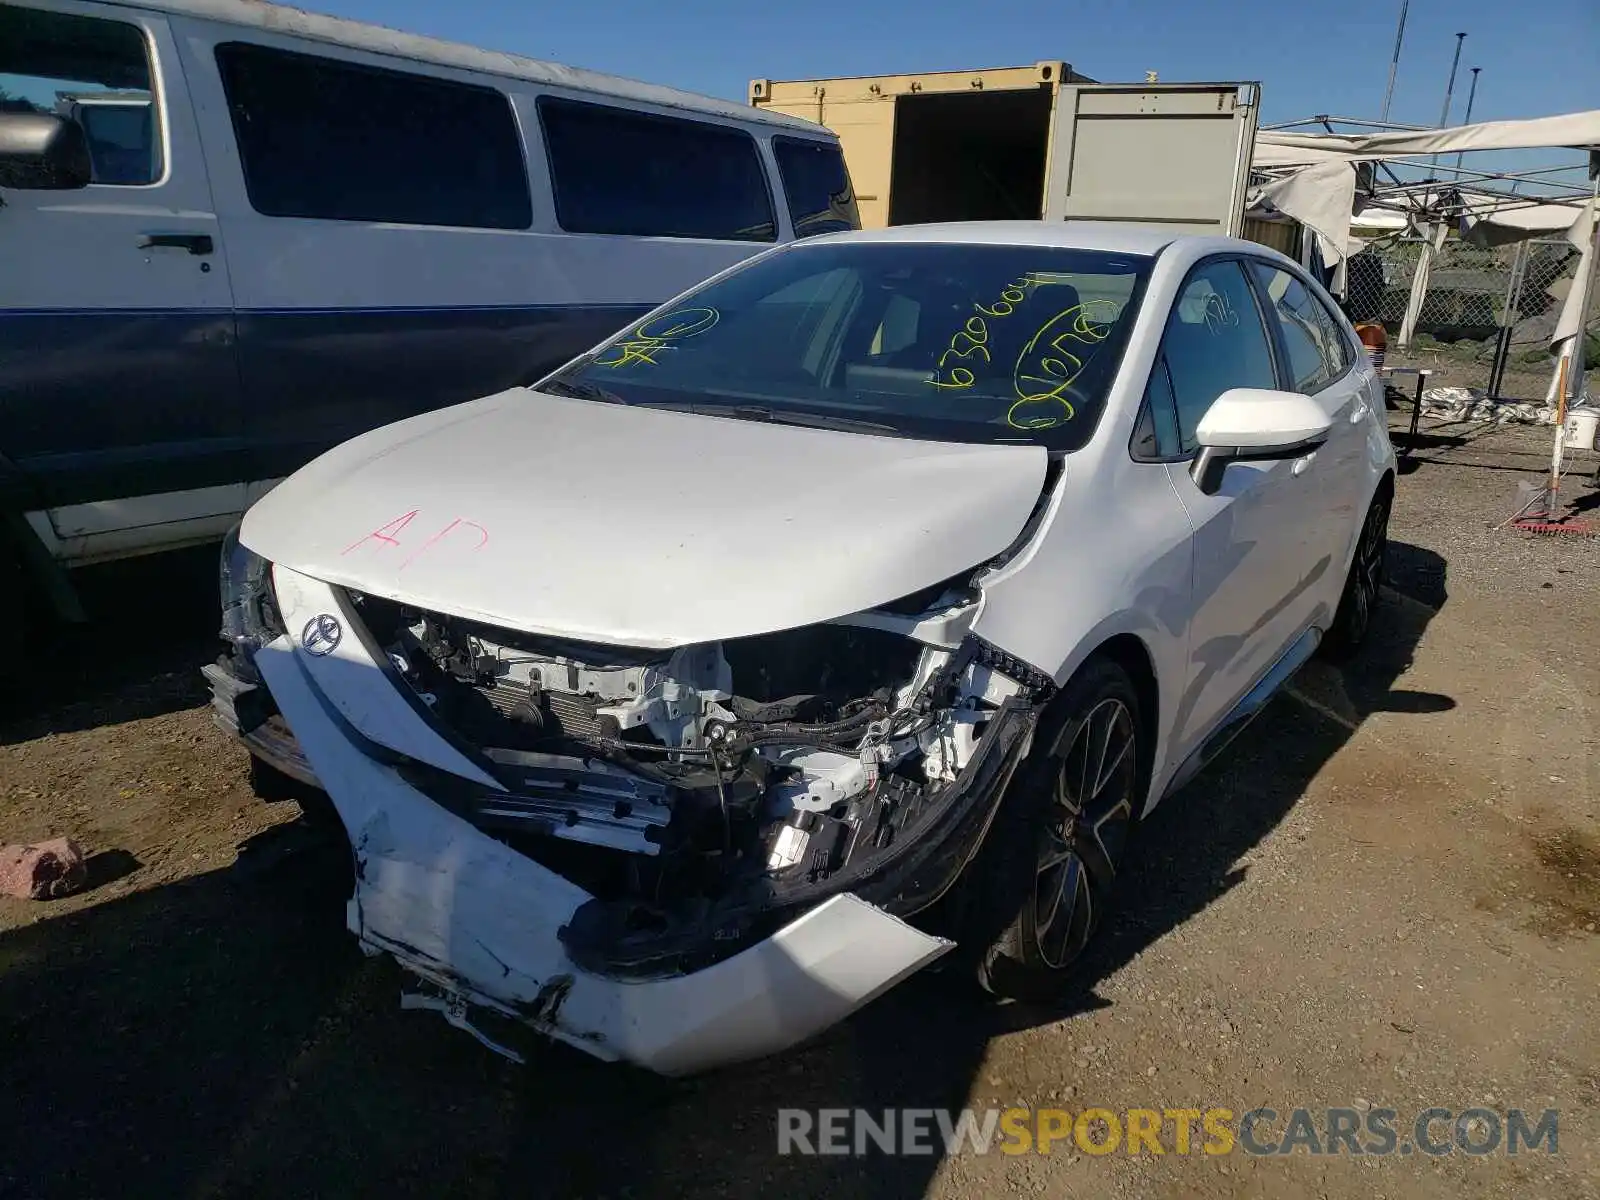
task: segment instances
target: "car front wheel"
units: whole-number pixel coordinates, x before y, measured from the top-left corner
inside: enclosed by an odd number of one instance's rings
[[[975,867],[974,887],[977,901],[967,923],[980,940],[975,964],[979,983],[988,992],[1002,998],[1043,1001],[1060,993],[1071,977],[1071,969],[1104,917],[1139,805],[1141,723],[1137,693],[1126,671],[1112,660],[1096,659],[1087,664],[1055,699],[1036,737],[1035,748],[1011,783]]]

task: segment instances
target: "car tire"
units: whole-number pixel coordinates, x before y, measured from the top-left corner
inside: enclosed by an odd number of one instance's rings
[[[1366,514],[1334,619],[1320,646],[1327,658],[1343,662],[1353,657],[1367,640],[1380,601],[1387,549],[1387,528],[1392,502],[1389,487],[1383,486],[1373,500]]]
[[[1048,707],[1028,757],[1010,783],[973,867],[962,923],[963,941],[981,987],[996,998],[1041,1002],[1057,998],[1071,982],[1072,967],[1098,927],[1109,904],[1124,851],[1136,823],[1144,777],[1140,740],[1144,733],[1137,692],[1127,672],[1111,659],[1095,658],[1085,665]]]

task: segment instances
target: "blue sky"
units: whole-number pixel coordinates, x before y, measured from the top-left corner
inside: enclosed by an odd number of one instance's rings
[[[790,5],[750,0],[694,0],[686,4],[617,0],[582,3],[511,4],[501,0],[300,0],[306,7],[460,41],[664,83],[742,101],[751,77],[794,78],[1011,65],[1062,58],[1090,77],[1111,81],[1141,78],[1150,69],[1169,80],[1253,79],[1263,82],[1264,119],[1270,122],[1318,113],[1377,117],[1387,74],[1400,0],[1345,0],[1299,5],[1283,0],[1111,0],[1096,5],[1054,0],[812,0]],[[1469,66],[1482,66],[1475,118],[1531,117],[1600,106],[1600,1],[1548,0],[1518,4],[1495,0],[1412,0],[1391,118],[1419,124],[1437,123],[1456,30],[1468,32],[1456,94],[1454,119],[1463,115]]]
[[[1100,5],[1041,0],[808,0],[798,5],[751,0],[693,0],[685,5],[642,0],[526,3],[483,0],[299,0],[304,6],[350,18],[681,87],[743,102],[751,77],[802,78],[1003,66],[1064,58],[1085,75],[1108,81],[1139,80],[1151,69],[1168,81],[1255,80],[1262,83],[1264,124],[1321,113],[1375,118],[1380,111],[1400,0],[1321,0],[1297,7],[1292,0],[1108,0]],[[1464,115],[1471,66],[1482,66],[1474,119],[1529,117],[1600,107],[1600,0],[1452,0],[1412,0],[1391,118],[1428,126],[1438,121],[1457,30],[1467,31],[1451,121]],[[1582,162],[1576,152],[1534,152],[1470,157],[1466,165],[1496,170]]]

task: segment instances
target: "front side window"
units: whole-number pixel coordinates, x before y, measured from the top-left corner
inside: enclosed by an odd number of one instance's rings
[[[840,147],[836,144],[782,136],[777,136],[772,143],[796,238],[861,228],[851,182]]]
[[[898,434],[961,441],[1030,442],[1070,451],[1086,443],[1099,419],[1139,302],[1150,260],[1143,256],[1025,246],[853,242],[841,244],[799,243],[751,262],[631,328],[543,386],[588,398],[806,424],[833,423]]]
[[[1227,259],[1203,263],[1189,276],[1176,301],[1163,335],[1162,354],[1176,407],[1180,442],[1184,453],[1197,448],[1197,425],[1217,398],[1231,388],[1275,389],[1277,385],[1272,355],[1253,292],[1239,263]]]
[[[760,242],[776,241],[776,224],[766,177],[754,139],[740,129],[699,121],[655,115],[618,107],[544,96],[536,103],[548,153],[558,223],[565,232]]]
[[[76,121],[84,130],[90,153],[93,184],[153,185],[162,177],[163,161],[149,55],[143,31],[129,23],[0,5],[0,112],[52,112]]]
[[[1292,390],[1311,395],[1344,373],[1354,360],[1339,324],[1323,304],[1301,280],[1288,272],[1258,260],[1252,260],[1251,268],[1268,298],[1269,313],[1276,322],[1287,358]]]
[[[267,216],[496,229],[527,229],[531,222],[531,203],[520,139],[508,97],[494,89],[246,43],[223,43],[215,49],[252,208]]]

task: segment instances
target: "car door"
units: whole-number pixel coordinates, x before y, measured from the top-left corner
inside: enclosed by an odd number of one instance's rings
[[[1204,260],[1189,273],[1174,302],[1148,388],[1148,404],[1156,425],[1177,448],[1167,468],[1192,529],[1193,566],[1186,687],[1174,725],[1175,747],[1184,758],[1211,733],[1308,625],[1315,601],[1305,591],[1308,555],[1305,527],[1317,519],[1319,500],[1306,457],[1285,461],[1230,464],[1215,495],[1202,492],[1189,473],[1199,422],[1216,398],[1231,387],[1277,388],[1275,350],[1243,263],[1231,257]]]
[[[76,120],[87,133],[93,181],[80,190],[4,190],[0,206],[0,460],[10,458],[27,490],[10,502],[34,514],[35,527],[68,559],[136,552],[222,532],[242,507],[244,477],[230,279],[190,103],[167,20],[137,9],[66,0],[21,4],[0,1],[0,111],[50,111]]]
[[[1248,262],[1277,344],[1281,387],[1316,399],[1333,421],[1327,442],[1312,455],[1311,479],[1320,497],[1316,525],[1317,555],[1306,563],[1309,586],[1336,604],[1356,532],[1365,513],[1366,424],[1370,404],[1365,373],[1356,369],[1359,360],[1340,318],[1336,317],[1315,286],[1299,272],[1279,263],[1253,258]]]

